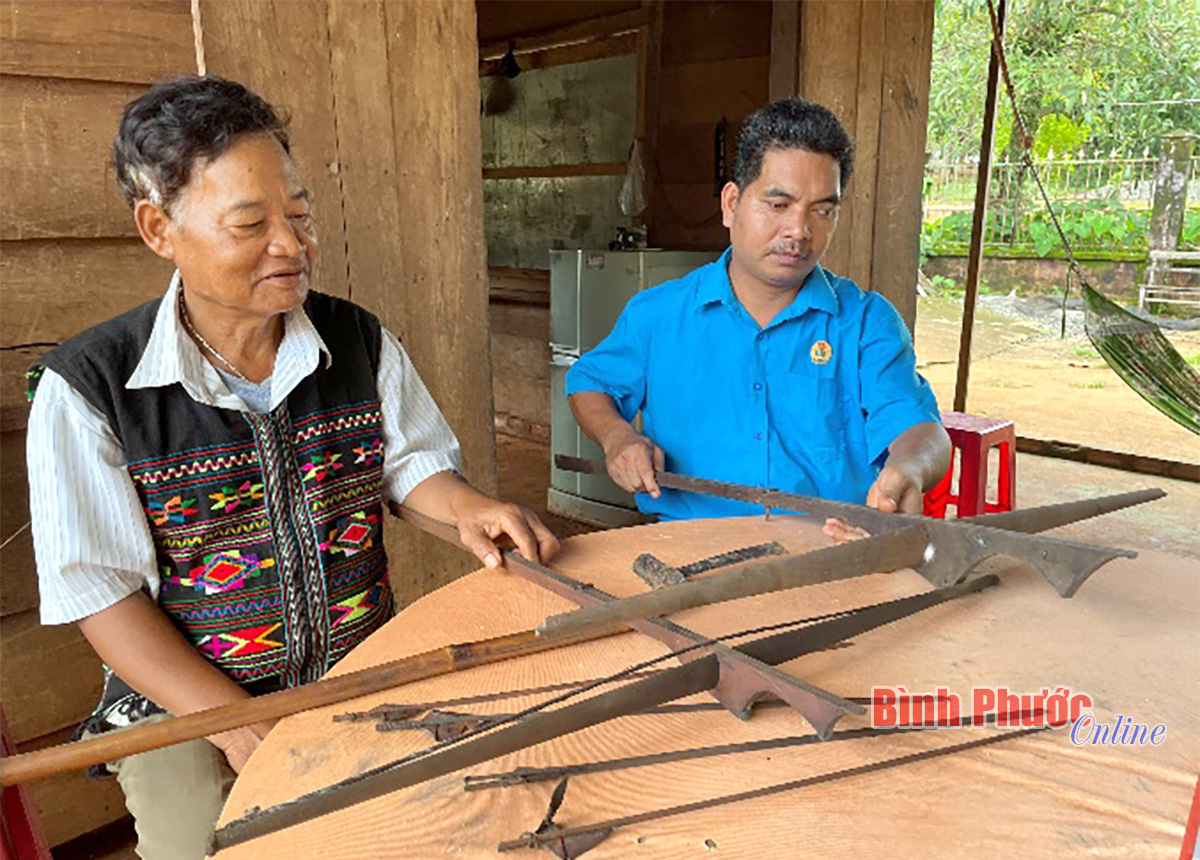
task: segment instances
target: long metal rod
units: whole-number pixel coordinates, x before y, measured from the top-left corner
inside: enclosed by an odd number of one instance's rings
[[[738,500],[774,509],[801,511],[813,517],[834,517],[878,535],[921,523],[930,533],[932,551],[924,563],[914,568],[936,587],[962,580],[981,559],[1001,554],[1026,563],[1041,573],[1063,597],[1071,597],[1093,571],[1114,558],[1135,558],[1136,551],[1088,544],[1056,538],[1031,536],[1027,532],[991,527],[990,522],[1004,522],[981,517],[969,521],[941,520],[900,513],[888,513],[864,506],[660,471],[655,477],[662,487]],[[1071,508],[1071,522],[1156,498],[1162,491],[1152,490],[1135,499],[1133,494],[1081,501]],[[1065,507],[1057,505],[1046,508],[1022,511],[1019,520],[1027,531],[1035,532],[1066,522]],[[602,462],[559,455],[554,460],[560,469],[591,474],[605,474],[605,466]]]
[[[1048,726],[999,733],[988,737],[845,769],[737,793],[632,815],[580,827],[557,829],[543,835],[527,833],[516,839],[500,842],[498,851],[505,852],[522,848],[535,848],[548,843],[594,834],[609,832],[619,828],[772,795],[894,768],[986,746],[1048,730]]]
[[[922,525],[913,525],[901,530],[814,551],[795,557],[745,563],[725,572],[604,604],[548,617],[536,630],[549,634],[561,634],[631,620],[667,615],[686,609],[804,586],[917,566],[923,563],[930,537]]]
[[[968,261],[953,408],[957,412],[965,412],[966,408],[974,320],[978,288],[982,262],[991,174],[996,111],[998,99],[999,53],[993,44],[990,54],[977,178]],[[1006,0],[1000,0],[998,13],[1000,33],[1003,34]]]
[[[764,664],[735,649],[712,644],[708,638],[665,619],[629,620],[629,627],[664,643],[675,652],[695,651],[686,646],[701,644],[706,651],[717,653],[722,663],[721,681],[713,691],[713,696],[735,714],[746,718],[753,703],[769,693],[785,700],[808,720],[820,734],[827,735],[836,721],[844,715],[862,713],[861,707],[829,692]],[[504,550],[504,557],[511,570],[539,586],[580,606],[591,606],[613,602],[616,598],[588,583],[581,582],[513,552]],[[405,520],[420,528],[449,541],[458,541],[458,532],[454,527],[405,508],[398,512]]]
[[[657,675],[557,710],[533,714],[520,722],[392,768],[379,768],[265,810],[254,810],[217,830],[211,838],[209,854],[216,851],[502,756],[618,717],[715,687],[722,670],[717,655],[713,653]],[[778,634],[740,646],[736,650],[772,666],[911,615],[928,607],[999,584],[995,576],[986,576],[970,582],[909,597],[788,633]]]
[[[912,524],[958,528],[973,525],[1032,534],[1165,497],[1165,491],[1156,488],[1006,512],[984,514],[969,518],[941,521],[904,513],[886,513],[866,506],[661,471],[656,473],[656,479],[662,487],[696,493],[708,494],[764,506],[769,510],[795,510],[819,518],[833,517],[875,533],[890,531]],[[555,464],[559,469],[587,474],[607,474],[605,466],[599,461],[557,454]]]
[[[952,726],[865,727],[835,731],[826,741],[813,734],[789,736],[731,744],[715,745],[597,761],[545,767],[521,767],[505,772],[470,775],[464,775],[464,790],[471,791],[513,787],[575,776],[637,768],[712,757],[813,745],[820,743],[858,740],[951,728]],[[1011,720],[1043,713],[1032,709],[1027,711],[1009,712],[1004,715]],[[974,714],[959,717],[957,727],[970,728],[975,720]],[[983,715],[984,722],[994,724],[998,715],[994,711]]]

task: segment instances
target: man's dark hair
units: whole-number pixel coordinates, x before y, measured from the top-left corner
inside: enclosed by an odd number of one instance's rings
[[[760,109],[746,119],[739,134],[733,180],[741,191],[757,179],[761,173],[765,154],[772,150],[799,149],[831,156],[838,162],[840,169],[840,189],[844,189],[852,175],[854,148],[848,134],[832,111],[820,104],[798,97],[791,97],[775,102]]]
[[[118,183],[131,207],[142,199],[148,199],[168,213],[190,178],[193,167],[199,160],[215,160],[246,135],[264,134],[272,136],[290,153],[286,128],[287,120],[263,99],[240,84],[213,76],[187,76],[158,84],[124,108],[114,143],[113,156]]]

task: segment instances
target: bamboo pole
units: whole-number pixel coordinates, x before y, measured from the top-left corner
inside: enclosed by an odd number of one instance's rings
[[[992,154],[998,91],[999,57],[997,48],[993,45],[990,56],[984,117],[979,160],[965,290],[963,315],[953,408],[957,412],[965,412],[968,388],[973,330],[978,283],[981,270],[992,162]],[[1002,38],[1006,9],[1006,0],[999,0],[999,31]]]
[[[271,694],[154,723],[113,731],[94,738],[0,759],[0,779],[5,787],[243,727],[346,701],[440,675],[520,657],[626,632],[628,628],[611,626],[602,630],[573,635],[539,636],[532,630],[461,644],[452,644],[357,671]]]

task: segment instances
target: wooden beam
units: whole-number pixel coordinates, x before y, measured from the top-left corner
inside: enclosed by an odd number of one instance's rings
[[[990,185],[996,110],[998,101],[999,57],[996,47],[992,42],[988,71],[983,122],[967,269],[953,408],[957,412],[966,412],[973,328],[979,280],[981,270]],[[1006,0],[998,0],[997,23],[1001,41],[1005,30]]]
[[[481,177],[486,180],[494,180],[602,176],[620,176],[625,174],[628,166],[623,162],[560,165],[528,166],[518,166],[483,168]]]
[[[637,53],[641,31],[605,38],[522,54],[519,59],[519,64],[522,71],[542,69]],[[500,75],[500,60],[486,60],[479,63],[479,73],[481,77]]]
[[[523,33],[481,44],[479,48],[479,59],[484,61],[502,58],[511,49],[517,54],[528,53],[637,31],[651,19],[647,8],[642,8],[571,24]]]
[[[1200,483],[1200,464],[1159,458],[1124,452],[1120,452],[1097,448],[1077,443],[1018,436],[1016,442],[1017,452],[1069,460],[1144,474],[1158,475],[1185,481]]]
[[[772,0],[771,57],[768,94],[772,102],[795,95],[799,92],[800,20],[800,0]]]
[[[490,300],[500,300],[548,306],[550,293],[550,276],[548,270],[516,268],[510,267],[488,267],[489,291]]]

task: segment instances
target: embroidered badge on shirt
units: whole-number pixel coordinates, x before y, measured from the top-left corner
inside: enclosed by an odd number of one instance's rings
[[[828,363],[832,356],[832,347],[826,340],[819,340],[812,345],[810,352],[810,356],[813,363],[817,365],[824,365]]]

